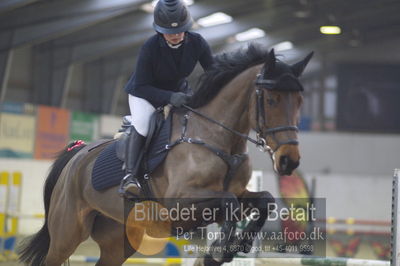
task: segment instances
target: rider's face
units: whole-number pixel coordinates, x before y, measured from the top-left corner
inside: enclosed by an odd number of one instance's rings
[[[163,34],[164,37],[166,41],[167,41],[171,44],[175,45],[178,44],[183,41],[185,33],[183,32],[175,34]]]

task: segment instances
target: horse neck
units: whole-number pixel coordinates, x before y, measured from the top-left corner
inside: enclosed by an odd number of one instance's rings
[[[254,87],[254,81],[255,77],[258,72],[258,67],[253,67],[246,70],[237,76],[223,88],[215,98],[208,104],[200,109],[199,111],[220,122],[226,126],[248,136],[250,129],[249,115],[250,97]],[[216,131],[213,135],[226,145],[236,145],[238,139],[242,140],[244,139],[239,138],[228,131],[218,126],[214,127]],[[245,140],[241,142],[245,144]]]

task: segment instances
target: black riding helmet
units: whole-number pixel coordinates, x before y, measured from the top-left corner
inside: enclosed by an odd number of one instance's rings
[[[192,25],[192,19],[188,10],[185,4],[180,0],[159,0],[155,8],[154,13],[154,21],[153,26],[156,31],[160,33],[167,34],[175,34],[188,31]]]

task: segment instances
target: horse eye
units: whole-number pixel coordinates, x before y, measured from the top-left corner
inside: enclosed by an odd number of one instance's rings
[[[276,103],[276,101],[272,98],[267,98],[267,103],[272,106],[273,105],[277,104]]]
[[[267,97],[267,101],[268,105],[273,106],[278,104],[279,100],[279,95],[276,97],[271,97],[273,96]]]

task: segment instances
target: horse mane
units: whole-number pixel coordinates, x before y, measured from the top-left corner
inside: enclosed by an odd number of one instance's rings
[[[250,43],[246,48],[240,48],[231,52],[226,52],[219,54],[214,57],[214,63],[212,67],[200,76],[196,88],[194,96],[188,105],[194,108],[202,107],[212,100],[221,90],[229,82],[240,73],[253,66],[263,63],[267,60],[268,50],[254,43]]]

